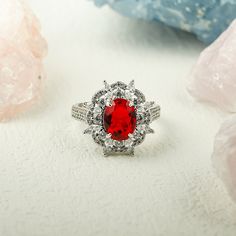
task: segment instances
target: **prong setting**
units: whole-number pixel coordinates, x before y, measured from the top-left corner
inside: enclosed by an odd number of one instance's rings
[[[93,126],[92,126],[88,127],[88,128],[84,130],[84,134],[92,134],[93,128]]]
[[[109,91],[110,90],[110,86],[105,79],[104,82],[105,90]]]
[[[153,134],[155,131],[151,128],[148,126],[146,128],[146,134]]]

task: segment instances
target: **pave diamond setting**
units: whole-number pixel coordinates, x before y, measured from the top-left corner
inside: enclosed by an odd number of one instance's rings
[[[83,132],[87,134],[91,134],[95,142],[103,147],[104,155],[109,155],[115,153],[133,155],[134,153],[134,147],[142,143],[145,138],[146,134],[155,132],[149,126],[152,119],[151,108],[155,102],[146,102],[144,94],[135,88],[133,80],[127,85],[124,83],[119,81],[110,85],[105,81],[104,82],[105,88],[101,89],[93,97],[91,103],[87,104],[86,105],[88,109],[86,116],[86,120],[89,125],[89,127]],[[157,111],[158,118],[160,109],[159,107],[154,107]]]

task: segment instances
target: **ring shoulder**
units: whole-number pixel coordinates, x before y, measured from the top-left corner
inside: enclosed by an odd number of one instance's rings
[[[76,119],[77,120],[83,121],[86,122],[87,120],[87,114],[89,110],[89,104],[86,102],[82,103],[78,103],[72,106],[72,117]]]
[[[151,122],[159,118],[161,113],[161,109],[160,105],[159,105],[154,102],[153,102],[151,106],[149,107],[150,117],[151,115],[150,119],[151,117]]]

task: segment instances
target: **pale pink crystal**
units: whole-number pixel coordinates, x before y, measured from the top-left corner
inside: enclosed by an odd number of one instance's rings
[[[199,100],[210,102],[215,104],[221,108],[230,112],[236,112],[236,19],[227,30],[211,45],[202,52],[192,72],[190,85],[188,89],[191,94]]]
[[[223,124],[215,139],[214,150],[212,158],[214,167],[216,168],[218,174],[222,179],[227,187],[228,190],[235,201],[236,201],[236,115],[232,117],[224,123]]]
[[[47,46],[46,41],[41,37],[39,23],[37,19],[33,14],[28,5],[22,0],[0,0],[0,121],[6,120],[25,110],[37,101],[38,97],[40,96],[42,80],[45,78],[44,74],[42,61],[47,51]]]

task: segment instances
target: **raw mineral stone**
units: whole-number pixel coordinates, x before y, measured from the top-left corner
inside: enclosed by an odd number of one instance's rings
[[[148,20],[156,20],[177,28],[196,34],[201,41],[208,43],[213,42],[228,26],[236,17],[236,0],[165,0],[98,0],[94,0],[97,6],[101,6],[107,4],[115,10],[126,16]]]
[[[227,30],[211,45],[202,52],[197,62],[192,71],[191,75],[191,79],[189,87],[189,92],[195,97],[199,100],[209,102],[214,104],[227,111],[232,112],[236,112],[236,55],[236,19]]]
[[[40,96],[42,84],[45,76],[43,68],[42,60],[47,51],[47,45],[40,33],[40,27],[38,21],[27,4],[22,0],[0,0],[0,121],[4,121],[24,111],[37,101]]]
[[[226,186],[229,192],[235,201],[236,201],[236,115],[235,115],[229,119],[224,123],[223,124],[215,139],[214,150],[212,158],[213,164],[220,178],[222,179]]]

